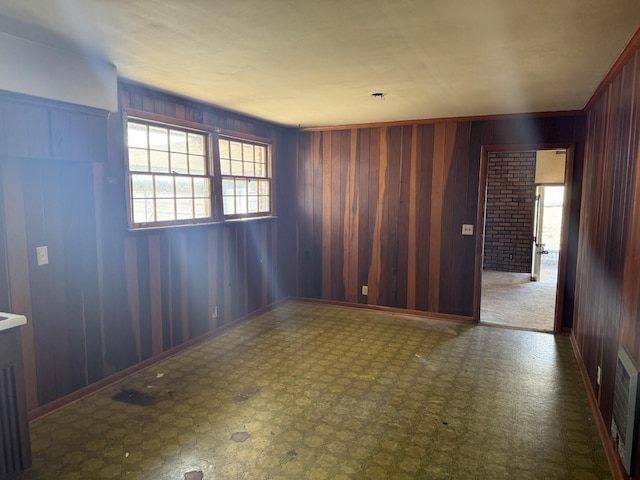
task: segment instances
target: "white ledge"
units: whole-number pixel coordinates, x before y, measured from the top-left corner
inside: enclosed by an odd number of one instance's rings
[[[23,315],[11,314],[13,313],[0,312],[0,331],[7,330],[27,323],[26,317]]]

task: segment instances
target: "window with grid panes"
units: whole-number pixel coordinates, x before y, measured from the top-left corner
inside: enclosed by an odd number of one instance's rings
[[[224,136],[220,136],[218,140],[219,154],[219,163],[222,185],[223,212],[225,216],[241,216],[264,215],[269,214],[271,209],[271,181],[268,145]]]
[[[206,132],[194,131],[177,127],[129,119],[127,127],[128,169],[130,196],[130,216],[132,224],[142,226],[153,224],[190,223],[212,219],[211,185],[207,143],[208,136]]]

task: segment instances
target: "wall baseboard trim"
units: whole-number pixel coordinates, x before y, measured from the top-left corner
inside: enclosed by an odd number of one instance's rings
[[[468,324],[475,324],[473,318],[471,317],[430,312],[392,307],[373,305],[354,303],[350,302],[300,297],[288,297],[289,301],[323,304],[349,308],[363,309],[367,310],[384,312],[397,315],[410,316],[445,321],[449,321]]]
[[[160,354],[138,363],[64,396],[29,411],[28,415],[30,421],[40,418],[107,388],[120,381],[138,372],[176,355],[194,346],[224,333],[239,325],[273,309],[289,301],[289,297],[285,297],[273,303],[254,311],[219,328],[203,334],[165,351]]]
[[[614,480],[632,480],[627,474],[615,449],[613,441],[606,426],[593,391],[590,385],[589,377],[576,341],[574,334],[572,332],[570,339],[574,354],[579,367],[594,419],[596,423],[609,465]]]

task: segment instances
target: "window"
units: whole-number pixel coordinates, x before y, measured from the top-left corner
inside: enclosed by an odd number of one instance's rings
[[[128,121],[128,159],[132,223],[141,224],[202,219],[211,218],[211,180],[208,169],[207,152],[207,135],[201,132],[196,132],[165,126]]]
[[[269,215],[271,211],[270,147],[268,143],[232,136],[218,135],[205,129],[188,128],[130,117],[127,122],[127,160],[129,221],[132,228],[139,228],[213,222],[217,219],[246,218]],[[209,148],[212,137],[217,144],[218,150]]]
[[[267,145],[230,138],[220,137],[218,141],[220,169],[222,178],[222,188],[223,210],[225,216],[251,214],[264,214],[270,212],[270,181],[268,157],[269,151]]]

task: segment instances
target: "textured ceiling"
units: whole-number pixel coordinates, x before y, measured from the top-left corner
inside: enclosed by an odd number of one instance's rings
[[[115,64],[120,77],[281,124],[310,126],[530,112],[582,109],[640,24],[640,0],[623,0],[315,0],[0,0],[0,31],[61,48],[87,52]],[[371,97],[374,92],[384,93],[383,100]]]

